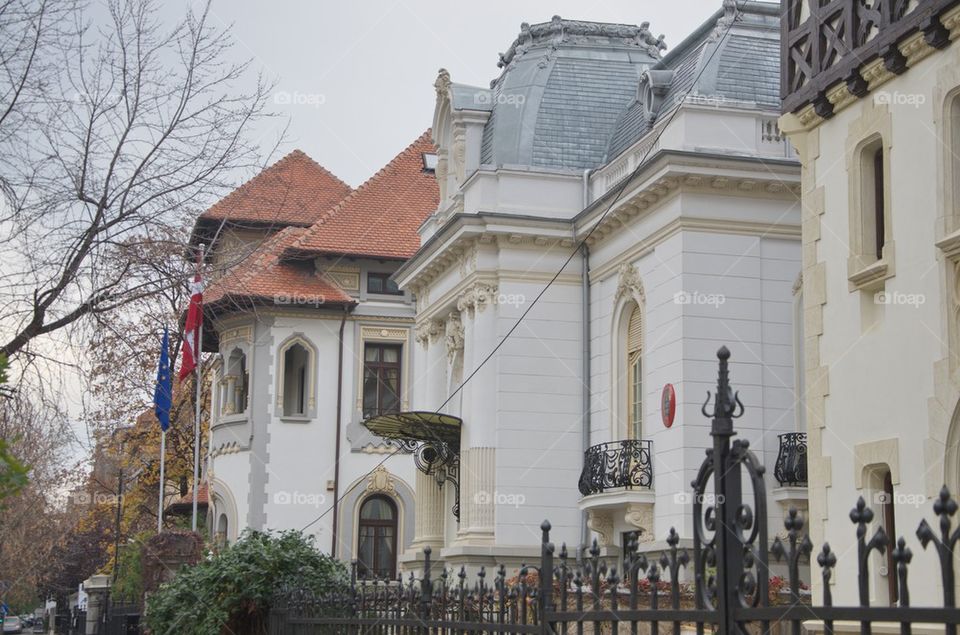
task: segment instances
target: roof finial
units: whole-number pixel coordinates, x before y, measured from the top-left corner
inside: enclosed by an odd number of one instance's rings
[[[444,68],[438,70],[438,76],[434,84],[438,96],[444,96],[449,90],[451,83],[450,73]]]

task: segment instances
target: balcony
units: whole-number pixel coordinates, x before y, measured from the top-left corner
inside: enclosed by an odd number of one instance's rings
[[[595,445],[587,449],[584,456],[584,465],[579,482],[579,490],[583,496],[598,494],[621,488],[627,490],[640,489],[651,490],[653,485],[652,444],[651,440],[623,440]]]
[[[779,450],[774,471],[774,475],[781,487],[807,487],[807,434],[802,432],[779,434]]]

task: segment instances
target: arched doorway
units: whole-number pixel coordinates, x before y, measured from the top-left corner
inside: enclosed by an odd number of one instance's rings
[[[375,495],[365,499],[360,508],[357,555],[358,565],[358,576],[365,578],[373,578],[389,580],[394,579],[396,575],[398,519],[397,507],[391,499],[382,495]]]

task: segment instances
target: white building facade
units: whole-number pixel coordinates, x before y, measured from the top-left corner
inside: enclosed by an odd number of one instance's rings
[[[426,544],[448,565],[530,562],[539,552],[540,522],[550,519],[554,541],[575,544],[593,538],[613,556],[636,534],[644,551],[660,550],[671,526],[687,545],[692,538],[690,485],[711,442],[701,406],[716,377],[716,351],[723,342],[733,351],[732,376],[747,412],[737,427],[772,474],[781,454],[779,434],[795,442],[802,429],[794,404],[797,286],[801,263],[798,161],[779,129],[779,8],[766,3],[728,3],[667,55],[648,27],[561,20],[527,26],[500,60],[503,71],[489,89],[456,84],[444,70],[438,78],[433,134],[438,150],[439,208],[421,226],[422,247],[394,276],[417,299],[412,410],[437,411],[460,418],[456,488],[422,471],[416,476],[417,532],[405,562],[413,562]],[[805,505],[805,475],[786,467],[797,456],[787,456],[784,485],[770,479],[770,523],[782,527],[783,505]],[[674,417],[664,417],[663,396],[672,390]],[[459,501],[459,517],[449,512]]]
[[[345,561],[358,561],[358,574],[393,579],[398,573],[397,554],[409,547],[415,535],[414,466],[411,456],[371,435],[359,422],[369,416],[409,408],[413,392],[412,356],[415,309],[410,294],[399,291],[389,278],[416,242],[415,228],[436,205],[436,183],[430,167],[433,145],[425,134],[356,191],[349,189],[299,151],[290,155],[242,186],[199,219],[194,239],[211,245],[207,256],[215,278],[205,294],[206,349],[217,354],[212,389],[208,474],[211,530],[221,541],[232,542],[245,530],[301,530],[315,537],[317,547]],[[402,188],[413,198],[396,201],[398,209],[385,209],[377,203],[386,191]],[[376,226],[394,237],[385,243],[368,234]]]

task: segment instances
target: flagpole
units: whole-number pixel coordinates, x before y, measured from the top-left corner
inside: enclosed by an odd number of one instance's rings
[[[159,494],[158,517],[158,526],[157,530],[158,534],[162,532],[163,522],[164,500],[165,468],[165,446],[166,432],[164,429],[161,434],[160,459],[160,477]]]
[[[196,532],[198,524],[198,499],[199,477],[200,441],[201,395],[201,364],[203,329],[203,316],[201,312],[200,318],[195,356],[196,387],[195,406],[194,449],[193,491],[192,500],[192,531]],[[197,275],[199,276],[203,260],[204,247],[201,243],[198,247],[197,264]]]

